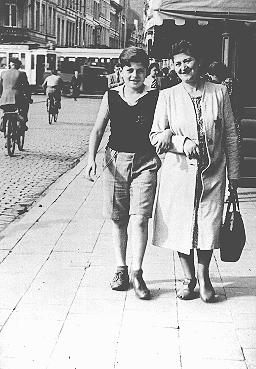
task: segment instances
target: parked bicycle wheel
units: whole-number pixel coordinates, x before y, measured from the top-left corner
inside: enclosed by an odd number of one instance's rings
[[[9,156],[13,156],[14,155],[15,147],[15,137],[16,133],[14,127],[15,126],[12,118],[8,117],[6,120],[6,144],[7,152]]]

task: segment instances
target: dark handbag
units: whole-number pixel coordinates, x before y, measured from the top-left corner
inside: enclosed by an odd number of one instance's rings
[[[244,224],[240,213],[238,197],[236,190],[232,189],[229,194],[228,201],[227,209],[224,223],[222,226],[220,234],[220,252],[221,260],[225,262],[234,262],[238,261],[240,257],[245,244],[246,238]]]

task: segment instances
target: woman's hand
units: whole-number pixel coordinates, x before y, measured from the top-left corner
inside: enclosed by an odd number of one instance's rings
[[[192,140],[188,138],[186,138],[184,142],[183,150],[186,156],[190,159],[197,159],[199,156],[199,149],[197,144]]]
[[[155,145],[157,154],[161,154],[168,151],[171,147],[171,140],[172,134],[170,130],[171,129],[166,129],[157,136],[157,142]]]
[[[97,168],[96,163],[93,159],[92,161],[88,161],[88,163],[85,169],[85,175],[87,179],[93,182],[94,180],[94,178],[93,178],[96,174],[96,170]]]

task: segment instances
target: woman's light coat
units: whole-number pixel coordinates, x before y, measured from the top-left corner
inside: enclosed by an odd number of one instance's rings
[[[165,247],[184,253],[189,254],[192,247],[193,215],[197,167],[196,159],[188,159],[183,152],[183,144],[187,137],[198,143],[196,116],[191,98],[181,83],[178,85],[161,91],[157,105],[150,137],[152,144],[156,144],[158,139],[164,130],[169,129],[173,135],[171,149],[166,153],[161,172],[156,200],[153,224],[153,245]],[[198,226],[199,230],[198,241],[198,249],[207,250],[218,248],[219,233],[222,221],[226,180],[226,167],[229,179],[239,179],[239,165],[238,140],[229,98],[226,86],[205,82],[201,103],[206,140],[210,164],[202,174],[203,190],[198,212]]]

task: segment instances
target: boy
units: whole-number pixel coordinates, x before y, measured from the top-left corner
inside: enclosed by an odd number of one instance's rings
[[[123,50],[119,57],[122,70],[123,85],[110,90],[105,93],[95,124],[90,136],[88,162],[86,169],[87,178],[92,180],[92,175],[96,175],[96,168],[95,157],[108,121],[110,120],[111,132],[105,155],[105,167],[103,179],[104,199],[104,216],[112,220],[113,238],[117,267],[111,286],[113,290],[123,291],[129,288],[128,268],[126,264],[126,253],[128,237],[127,229],[129,224],[131,225],[131,239],[133,255],[131,270],[131,283],[138,298],[143,299],[150,299],[150,293],[142,276],[142,264],[148,237],[148,220],[152,215],[152,211],[157,179],[157,172],[161,162],[149,140],[149,133],[152,125],[155,108],[159,92],[146,87],[144,82],[149,61],[147,55],[144,50],[136,47],[131,47]]]

